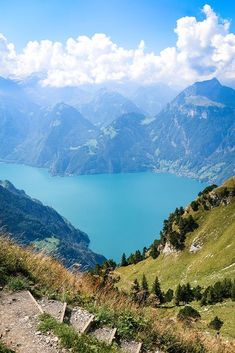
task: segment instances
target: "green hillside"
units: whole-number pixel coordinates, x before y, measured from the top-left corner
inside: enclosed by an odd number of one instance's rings
[[[140,282],[144,273],[150,286],[158,275],[162,289],[166,291],[169,288],[176,289],[177,285],[189,282],[194,287],[199,284],[204,288],[224,278],[235,278],[235,243],[234,239],[235,233],[235,176],[220,187],[213,190],[206,194],[200,196],[196,201],[199,201],[199,206],[197,211],[193,211],[192,206],[188,206],[184,211],[183,217],[191,214],[199,227],[186,235],[185,248],[179,251],[164,253],[161,251],[160,255],[155,259],[148,255],[146,259],[136,264],[130,265],[116,269],[116,273],[120,276],[120,280],[117,285],[121,289],[129,291],[133,282],[137,278]],[[215,313],[223,317],[227,323],[223,329],[226,334],[234,336],[235,328],[235,319],[232,320],[231,310],[235,309],[235,302],[225,302],[206,308],[206,316],[209,317]],[[162,311],[157,315],[168,316],[172,316],[175,309],[167,312]],[[203,318],[205,308],[198,306]],[[189,251],[193,249],[196,251]]]

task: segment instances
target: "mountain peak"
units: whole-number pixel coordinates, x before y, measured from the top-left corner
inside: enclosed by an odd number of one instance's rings
[[[181,104],[185,104],[186,98],[192,96],[198,96],[206,98],[211,101],[232,107],[235,107],[235,92],[232,88],[221,85],[221,84],[217,78],[212,78],[214,79],[204,81],[196,82],[192,85],[186,88],[182,93],[178,95],[174,101],[174,103]]]
[[[218,87],[222,87],[221,83],[219,81],[216,77],[213,78],[209,80],[195,82],[193,86],[200,86],[198,87],[202,86],[212,89],[214,89]]]

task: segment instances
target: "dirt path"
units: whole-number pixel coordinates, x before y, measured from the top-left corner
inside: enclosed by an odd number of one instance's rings
[[[65,353],[66,350],[60,348],[58,344],[58,340],[55,336],[49,335],[45,335],[39,332],[37,328],[38,326],[38,316],[40,313],[39,309],[26,290],[18,293],[6,294],[0,291],[0,336],[2,341],[10,348],[14,350],[18,353]]]

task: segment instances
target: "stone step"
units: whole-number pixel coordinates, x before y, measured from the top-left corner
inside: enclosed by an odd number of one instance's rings
[[[82,333],[87,333],[94,319],[94,315],[83,309],[79,307],[77,307],[72,309],[70,319],[70,324],[74,327],[77,332]]]
[[[39,305],[33,297],[30,292],[26,291],[11,293],[0,293],[0,336],[2,341],[10,348],[19,353],[63,353],[59,346],[57,337],[44,334],[38,331],[39,319],[41,312]]]
[[[101,327],[103,328],[98,328],[93,330],[92,333],[99,341],[102,341],[108,344],[109,345],[111,345],[114,339],[117,329],[115,328],[105,327]]]
[[[66,311],[67,303],[64,303],[56,300],[52,300],[45,298],[43,298],[37,301],[43,312],[48,314],[55,318],[57,320],[62,323],[64,319],[65,311]]]
[[[122,340],[120,343],[120,347],[123,352],[128,353],[138,353],[140,352],[142,347],[142,343],[134,341],[128,341]]]

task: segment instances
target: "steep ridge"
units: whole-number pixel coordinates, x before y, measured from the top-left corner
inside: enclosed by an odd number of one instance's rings
[[[11,234],[11,238],[24,245],[32,245],[39,250],[44,250],[59,258],[67,267],[71,266],[75,263],[79,263],[82,269],[94,267],[97,263],[101,263],[106,259],[102,256],[94,253],[89,249],[89,238],[85,233],[75,228],[65,219],[61,216],[52,208],[44,205],[37,200],[31,198],[22,191],[17,189],[8,181],[0,181],[0,228],[6,232]]]

